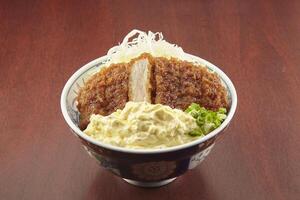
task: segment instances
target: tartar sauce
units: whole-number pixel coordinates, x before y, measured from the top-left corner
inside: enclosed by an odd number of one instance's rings
[[[186,143],[196,139],[199,137],[193,137],[188,134],[191,131],[197,128],[196,120],[190,115],[178,109],[173,109],[168,106],[157,104],[152,104],[145,102],[127,102],[123,110],[118,110],[110,115],[109,116],[93,115],[91,116],[89,125],[83,132],[95,139],[105,143],[121,147],[135,149],[154,149],[170,147]]]

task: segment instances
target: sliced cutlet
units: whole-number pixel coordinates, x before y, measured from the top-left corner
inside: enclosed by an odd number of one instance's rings
[[[216,74],[209,71],[206,67],[197,66],[192,63],[184,61],[180,61],[174,58],[170,59],[162,58],[154,58],[153,61],[154,72],[153,76],[155,77],[156,85],[156,94],[155,98],[154,103],[160,103],[166,105],[168,105],[173,108],[178,108],[184,110],[192,103],[198,103],[203,106],[209,109],[216,110],[221,107],[228,107],[227,93],[225,89],[221,83],[219,78]]]
[[[87,82],[80,90],[77,99],[77,107],[80,113],[80,121],[79,126],[82,130],[86,128],[89,122],[89,119],[92,114],[100,114],[105,116],[110,114],[118,109],[122,109],[125,105],[128,100],[128,85],[130,66],[127,64],[122,63],[118,64],[113,64],[108,67],[104,68],[99,72],[91,77]]]
[[[105,96],[108,102],[106,108],[107,116],[118,109],[122,109],[126,106],[125,105],[128,100],[128,93],[129,89],[128,84],[129,79],[130,67],[129,65],[124,63],[119,63],[121,64],[115,64],[111,65],[106,69],[108,70],[106,74],[106,83]]]
[[[132,101],[138,102],[143,101],[150,102],[151,104],[151,86],[150,82],[151,70],[151,66],[149,62],[148,58],[144,58],[142,55],[142,57],[131,62],[131,70],[129,78],[129,94],[128,92],[129,100]]]
[[[192,103],[197,103],[209,109],[216,110],[221,107],[228,107],[227,91],[222,84],[217,74],[210,72],[206,67],[197,66],[192,63],[178,60],[174,58],[169,59],[161,57],[153,57],[149,54],[143,54],[129,63],[113,64],[92,76],[79,92],[77,99],[78,103],[78,109],[80,113],[80,128],[84,130],[89,122],[90,114],[95,114],[108,115],[117,110],[124,108],[127,101],[145,101],[153,103],[158,103],[170,106],[170,107],[184,110]]]

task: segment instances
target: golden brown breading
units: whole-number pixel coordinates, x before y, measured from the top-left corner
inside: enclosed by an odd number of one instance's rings
[[[155,99],[153,103],[159,103],[163,104],[168,105],[173,108],[178,108],[184,110],[192,103],[198,103],[203,106],[209,109],[216,110],[221,107],[228,107],[227,93],[224,87],[223,87],[217,74],[209,72],[207,68],[203,67],[196,66],[192,63],[185,61],[180,61],[174,58],[170,59],[162,58],[156,58],[151,62],[153,62],[154,74],[156,85],[156,94]]]
[[[77,107],[80,113],[80,122],[79,127],[83,130],[88,125],[91,114],[95,114],[108,115],[115,111],[119,108],[122,109],[125,105],[128,100],[128,86],[129,68],[128,64],[120,63],[122,64],[114,64],[102,70],[96,74],[91,77],[87,82],[80,90],[77,99],[78,104]]]

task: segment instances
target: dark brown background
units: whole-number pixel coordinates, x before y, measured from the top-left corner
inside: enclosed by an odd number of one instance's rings
[[[0,135],[0,199],[172,199],[241,200],[282,199],[294,200],[300,197],[300,88],[300,1],[245,1],[216,1],[211,0],[199,1],[78,1],[2,1],[0,5]],[[170,41],[184,47],[185,51],[202,57],[221,67],[231,78],[236,86],[239,100],[237,113],[227,133],[218,142],[210,156],[196,169],[179,178],[171,184],[157,189],[144,189],[131,186],[102,169],[84,151],[75,137],[71,135],[60,111],[60,93],[67,79],[81,66],[89,61],[105,54],[108,49],[119,42],[133,28],[163,32],[165,37]]]

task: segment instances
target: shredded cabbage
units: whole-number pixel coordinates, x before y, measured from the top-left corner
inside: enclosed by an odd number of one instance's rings
[[[160,56],[161,57],[167,57],[165,58],[175,57],[182,60],[191,60],[185,53],[182,48],[176,45],[177,44],[172,44],[163,39],[163,33],[159,32],[154,33],[148,30],[148,33],[138,30],[134,29],[126,35],[121,44],[113,47],[108,51],[107,56],[108,60],[106,64],[118,63],[123,62],[129,62],[133,58],[137,57],[143,53],[149,53],[156,57]]]

